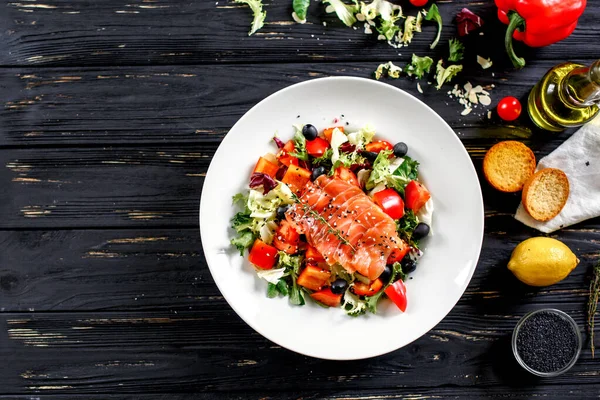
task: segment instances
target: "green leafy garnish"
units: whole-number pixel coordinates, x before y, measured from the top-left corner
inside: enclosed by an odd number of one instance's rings
[[[335,12],[338,18],[347,26],[351,27],[356,21],[355,14],[359,8],[357,0],[354,1],[353,4],[346,4],[340,0],[322,0],[323,3],[328,3],[329,5],[326,9],[326,13]]]
[[[295,131],[293,139],[294,140],[295,150],[294,152],[290,153],[290,155],[297,158],[301,160],[308,161],[308,154],[306,150],[306,139],[302,133],[302,128],[295,125]]]
[[[367,310],[366,306],[366,302],[360,299],[350,291],[349,287],[344,294],[342,302],[344,309],[348,316],[356,317],[364,314]]]
[[[391,174],[389,170],[390,162],[389,156],[393,153],[391,150],[382,150],[378,155],[373,164],[372,170],[367,181],[366,185],[366,189],[369,190],[373,189],[376,185],[385,181],[387,177]]]
[[[437,22],[438,27],[438,31],[435,39],[429,47],[433,50],[440,40],[442,28],[442,18],[439,12],[439,10],[436,4],[432,4],[425,17],[426,21],[433,21]]]
[[[418,169],[419,163],[405,155],[404,160],[400,166],[390,175],[386,177],[386,185],[392,187],[402,195],[404,195],[404,190],[406,186],[411,181],[416,179],[418,175]]]
[[[413,16],[407,16],[405,21],[404,28],[404,32],[402,36],[401,41],[404,45],[408,45],[411,42],[415,32],[421,32],[422,14],[418,12],[417,17]]]
[[[263,10],[263,5],[261,0],[234,0],[235,3],[243,3],[248,5],[251,9],[253,13],[253,21],[249,32],[249,36],[253,34],[258,30],[263,27],[267,12]]]
[[[449,56],[448,60],[452,62],[457,62],[463,59],[464,58],[464,54],[463,54],[465,47],[458,39],[454,38],[449,40]]]
[[[385,63],[378,66],[374,74],[376,79],[379,80],[381,77],[386,75],[392,78],[396,79],[400,77],[400,73],[402,72],[402,68],[397,66],[390,61],[390,62]]]
[[[231,239],[230,243],[237,248],[241,256],[243,256],[246,249],[252,246],[256,237],[252,230],[253,220],[251,216],[251,210],[248,208],[247,203],[248,197],[242,193],[239,193],[233,196],[233,204],[240,202],[244,205],[244,210],[237,213],[234,216],[231,220],[231,227],[236,231],[238,236]]]
[[[306,21],[307,11],[310,4],[310,0],[293,0],[292,3],[293,8],[294,12],[298,18],[298,19],[302,21]]]
[[[411,62],[406,69],[407,75],[411,76],[414,74],[417,78],[421,79],[425,74],[430,72],[431,67],[433,63],[433,59],[427,56],[420,57],[413,53],[412,57]]]
[[[267,297],[270,298],[274,298],[278,296],[279,292],[276,285],[271,283],[268,283],[267,292]]]
[[[388,20],[383,20],[375,27],[377,31],[380,35],[384,36],[387,41],[392,41],[400,30],[400,27],[395,22],[400,18],[395,18]]]
[[[297,283],[297,278],[294,278],[293,281],[292,287],[289,295],[290,303],[296,305],[304,305],[305,303],[304,295],[303,294]]]
[[[441,89],[442,85],[446,82],[448,82],[459,73],[463,69],[463,65],[451,65],[446,68],[443,67],[443,60],[439,60],[436,69],[436,76],[435,76],[437,84],[435,89]]]
[[[418,219],[413,211],[407,208],[403,217],[397,223],[397,230],[399,237],[413,247],[418,248],[418,241],[412,239],[412,235],[415,229],[418,224]]]

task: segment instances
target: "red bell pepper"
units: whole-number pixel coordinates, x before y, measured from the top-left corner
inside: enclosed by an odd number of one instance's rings
[[[586,0],[494,0],[498,10],[498,16],[501,21],[508,26],[505,38],[505,46],[513,65],[517,68],[522,68],[525,64],[525,60],[515,54],[512,43],[512,38],[523,42],[530,47],[539,47],[546,46],[564,39],[570,35],[576,27],[578,18],[582,15],[586,5]]]

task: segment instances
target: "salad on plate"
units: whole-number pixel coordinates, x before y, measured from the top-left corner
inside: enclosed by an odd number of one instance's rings
[[[272,138],[278,150],[260,157],[249,179],[249,190],[235,195],[232,200],[242,209],[230,221],[236,234],[231,241],[243,257],[248,250],[248,260],[254,267],[258,276],[267,282],[267,297],[289,296],[291,304],[304,305],[308,296],[324,307],[341,307],[349,316],[359,316],[367,312],[376,313],[379,301],[386,296],[404,312],[407,306],[406,280],[423,254],[418,242],[430,233],[433,205],[429,191],[419,180],[418,172],[419,162],[406,155],[410,152],[406,143],[393,143],[377,138],[374,126],[368,125],[351,133],[342,126],[330,127],[319,132],[315,125],[295,125],[293,139],[284,142],[277,137]]]

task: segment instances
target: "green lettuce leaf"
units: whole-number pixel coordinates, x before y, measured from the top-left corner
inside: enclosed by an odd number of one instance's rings
[[[451,65],[446,68],[443,67],[443,60],[439,60],[436,69],[436,83],[437,81],[436,89],[441,89],[442,85],[446,82],[448,82],[459,73],[463,69],[463,65]]]
[[[294,126],[295,132],[293,138],[295,147],[295,151],[289,154],[292,156],[297,158],[301,160],[308,161],[308,154],[306,150],[306,139],[302,133],[302,127],[298,126]]]
[[[358,1],[354,0],[353,4],[346,4],[340,0],[322,0],[323,3],[330,4],[326,9],[327,13],[335,12],[337,16],[345,25],[350,27],[357,21],[355,15],[358,11],[359,7],[357,2]]]
[[[417,78],[421,79],[425,74],[430,72],[431,67],[433,64],[433,59],[427,56],[420,57],[413,53],[411,63],[406,69],[407,75],[411,76],[414,74]]]
[[[464,54],[463,54],[465,47],[458,39],[454,38],[449,40],[449,56],[448,60],[452,62],[457,62],[463,59],[464,58]]]
[[[251,9],[253,13],[253,21],[249,32],[249,36],[253,34],[258,30],[263,27],[267,12],[263,10],[263,5],[261,0],[234,0],[235,3],[243,3],[248,5]]]
[[[390,62],[385,63],[378,66],[374,74],[376,79],[379,80],[381,77],[386,75],[390,77],[395,79],[399,78],[403,68],[397,66],[390,61]]]
[[[305,21],[306,21],[307,11],[310,4],[310,0],[293,0],[292,3],[293,9],[296,15],[300,20]]]
[[[435,39],[430,46],[431,49],[434,49],[440,40],[442,28],[442,18],[439,12],[439,9],[436,4],[432,4],[425,17],[426,21],[433,21],[437,22],[438,27],[438,31]]]

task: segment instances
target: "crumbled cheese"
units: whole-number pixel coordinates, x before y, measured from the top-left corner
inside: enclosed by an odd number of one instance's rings
[[[490,59],[486,59],[478,55],[477,56],[477,60],[478,64],[483,68],[481,69],[486,69],[490,68],[493,64],[491,60]]]
[[[325,26],[327,26],[327,22],[325,21],[323,21],[323,26],[327,27]]]
[[[488,110],[487,113],[487,118],[490,119],[491,119],[492,115],[492,111],[490,110]]]
[[[419,93],[423,93],[423,91],[418,81],[416,85],[417,86],[417,90]]]
[[[464,116],[467,115],[477,108],[478,104],[485,106],[489,106],[491,103],[490,93],[483,89],[482,85],[473,86],[469,81],[461,89],[456,83],[452,90],[447,92],[448,96],[451,98],[457,98],[458,103],[462,105],[464,109],[460,114]]]
[[[365,23],[364,26],[364,33],[367,34],[372,34],[373,30],[372,32],[371,26],[367,23]]]

